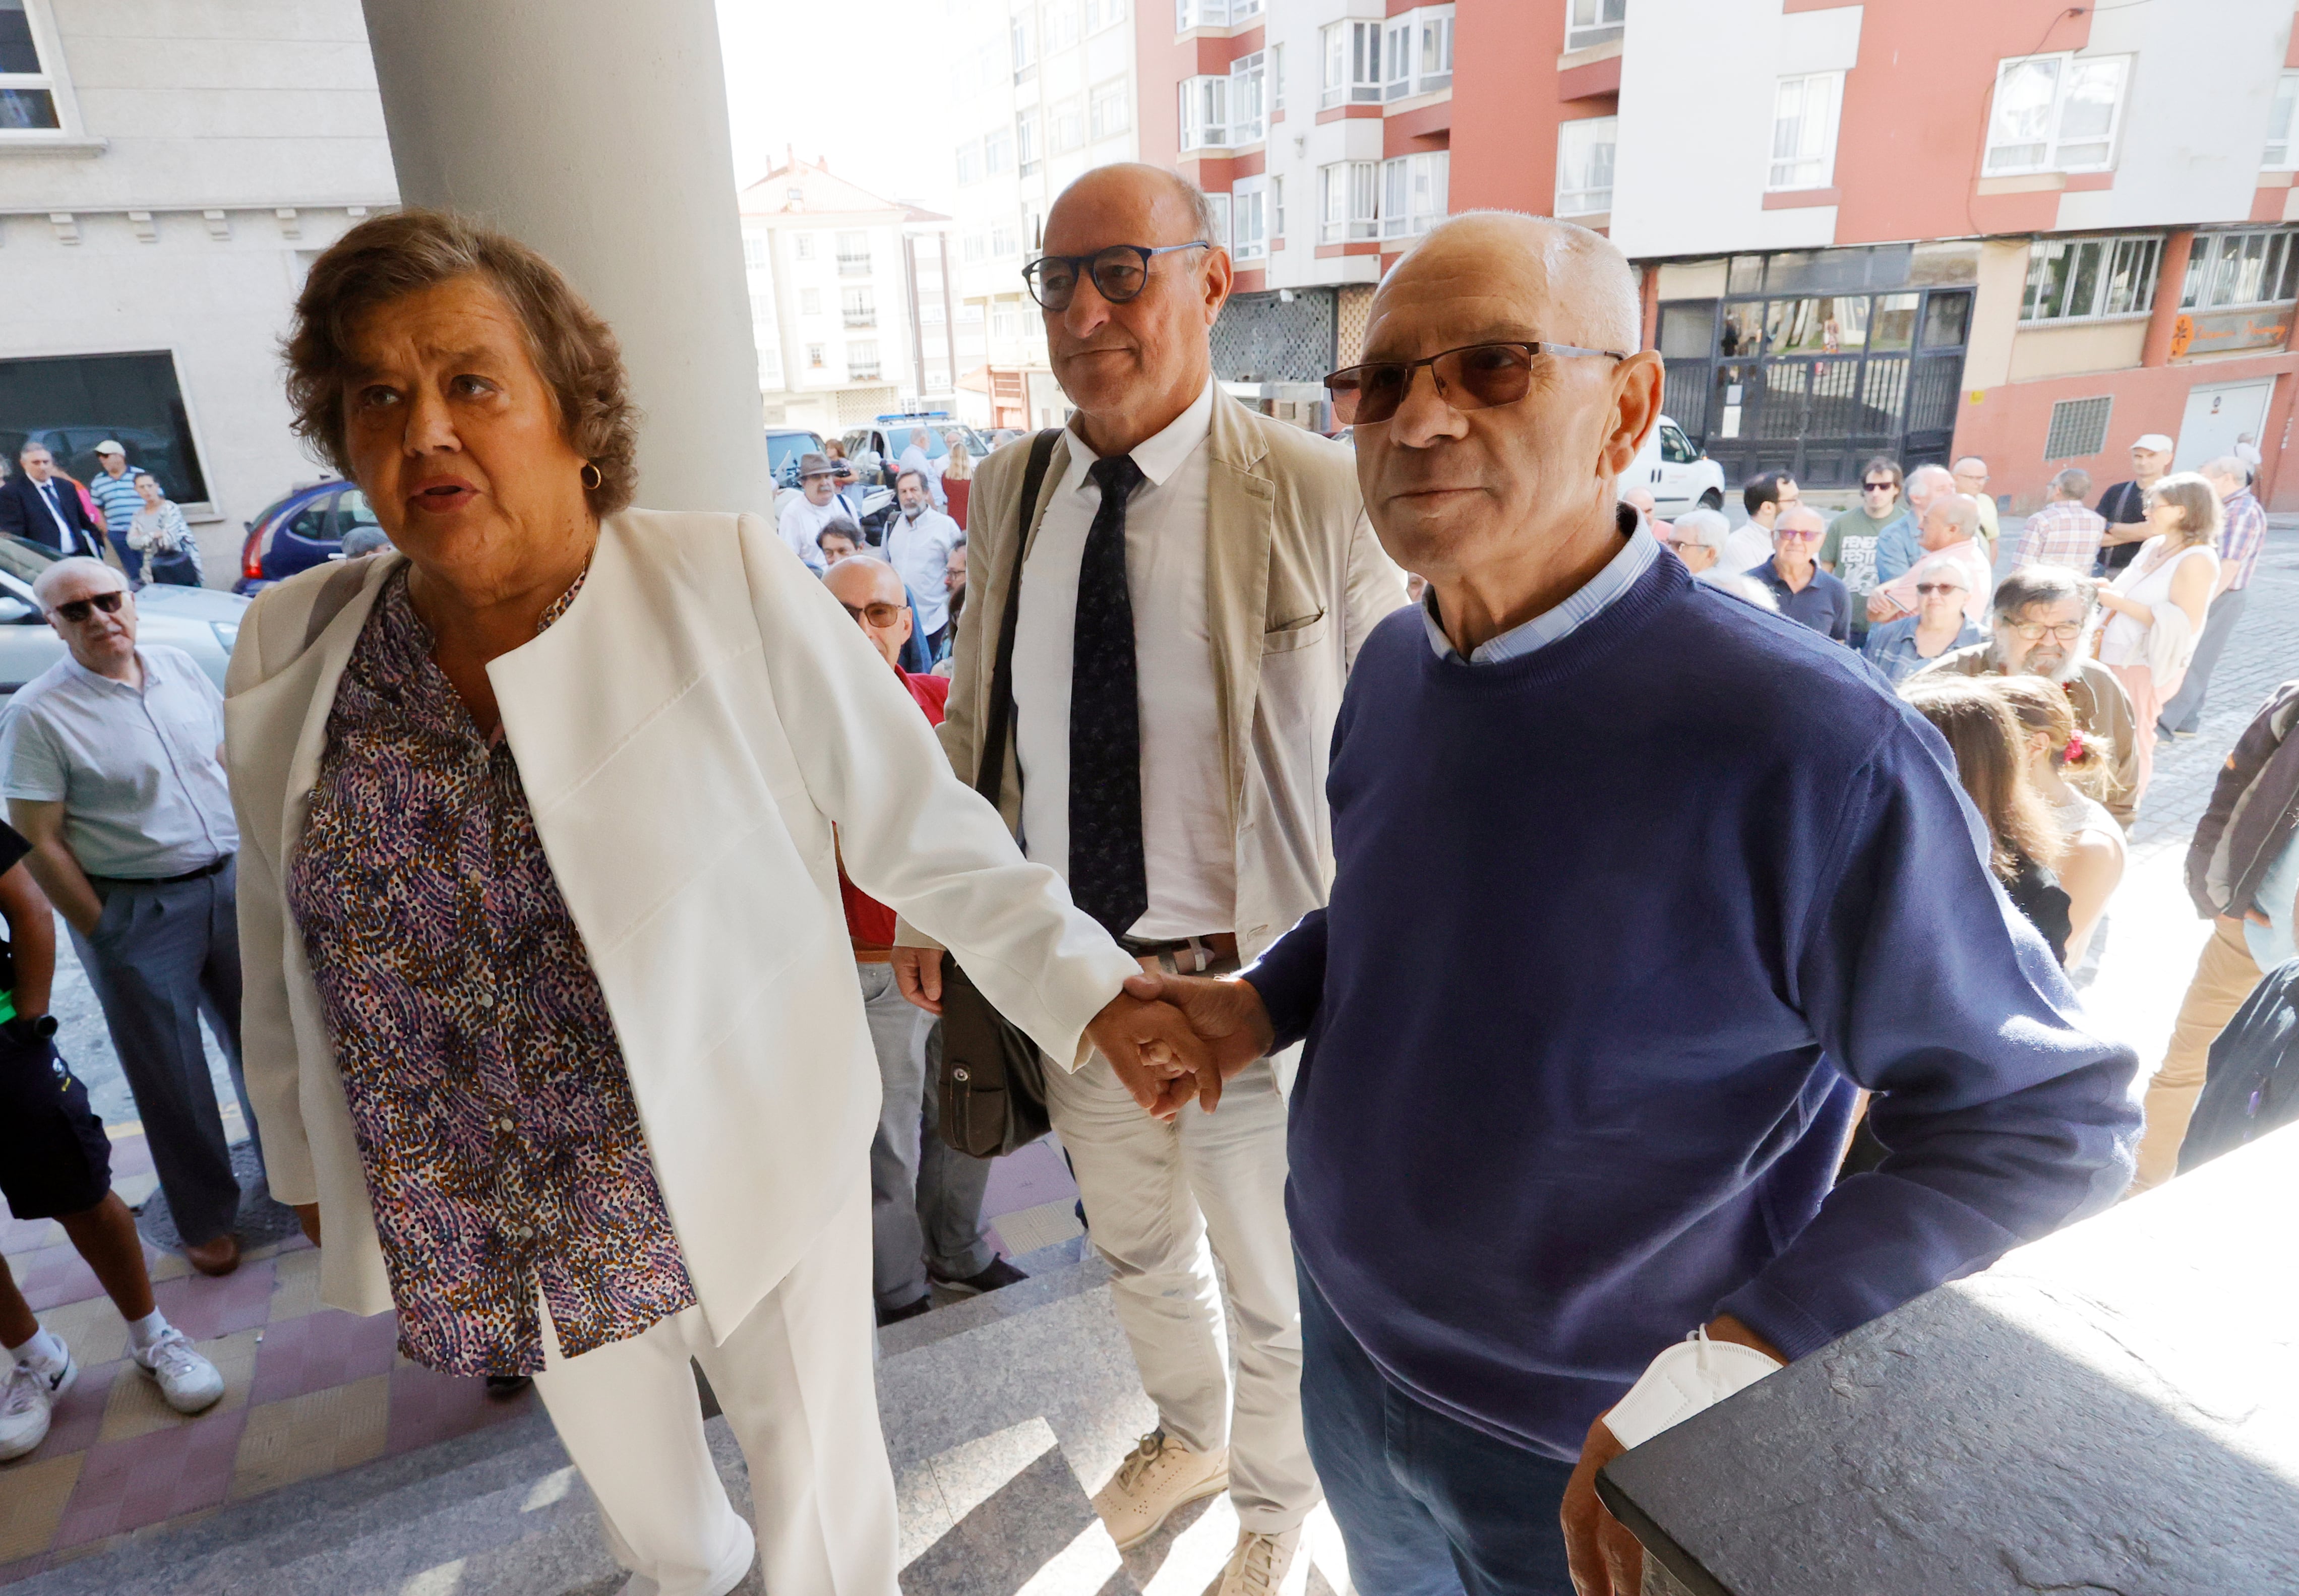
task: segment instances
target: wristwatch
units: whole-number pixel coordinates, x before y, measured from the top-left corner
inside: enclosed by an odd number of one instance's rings
[[[1674,1425],[1746,1388],[1784,1365],[1762,1352],[1739,1344],[1710,1339],[1703,1327],[1660,1353],[1620,1402],[1605,1414],[1603,1422],[1625,1448],[1633,1448]]]

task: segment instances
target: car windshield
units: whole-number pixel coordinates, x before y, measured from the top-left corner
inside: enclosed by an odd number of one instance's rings
[[[12,534],[0,535],[0,569],[29,583],[62,557],[58,552]]]
[[[810,432],[769,432],[767,435],[769,456],[770,474],[778,480],[787,476],[794,484],[799,457],[807,452],[819,452],[823,442],[818,435]]]
[[[910,445],[912,432],[922,427],[926,433],[926,451],[930,459],[940,459],[948,456],[947,434],[955,432],[962,438],[970,457],[978,461],[992,451],[987,439],[980,432],[947,418],[930,418],[913,423],[904,420],[881,418],[877,425],[888,442],[890,461],[898,459]]]

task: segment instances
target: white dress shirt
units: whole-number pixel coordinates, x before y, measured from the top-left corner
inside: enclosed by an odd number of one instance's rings
[[[826,570],[826,563],[817,539],[829,522],[848,513],[835,495],[825,505],[816,506],[801,495],[786,506],[779,517],[778,530],[783,540],[817,575]]]
[[[915,520],[900,511],[887,523],[884,545],[867,550],[889,561],[904,581],[915,600],[919,626],[928,635],[939,632],[949,623],[947,575],[950,552],[965,537],[954,519],[928,507]]]
[[[1125,564],[1135,632],[1147,910],[1129,930],[1137,938],[1164,939],[1235,929],[1235,837],[1225,790],[1216,682],[1207,614],[1208,468],[1213,391],[1212,385],[1170,426],[1130,452],[1145,480],[1128,500]],[[1022,841],[1028,858],[1067,874],[1071,681],[1077,595],[1085,542],[1101,497],[1087,473],[1098,457],[1073,429],[1068,460],[1025,562],[1014,657],[1017,749],[1022,773]]]
[[[1750,520],[1730,532],[1716,562],[1716,569],[1726,574],[1743,574],[1770,560],[1774,553],[1772,535],[1758,523]]]

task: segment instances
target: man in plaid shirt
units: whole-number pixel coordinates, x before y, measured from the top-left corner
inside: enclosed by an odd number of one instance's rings
[[[2104,517],[2086,505],[2093,484],[2088,473],[2071,467],[2060,472],[2052,481],[2050,499],[2043,508],[2027,518],[2015,556],[2015,570],[2039,565],[2058,566],[2087,574],[2092,570],[2107,525]]]
[[[2208,611],[2204,633],[2181,688],[2160,712],[2159,730],[2179,738],[2196,736],[2211,675],[2241,616],[2252,578],[2263,547],[2267,530],[2266,512],[2250,487],[2251,473],[2244,459],[2228,455],[2207,462],[2200,469],[2222,500],[2223,524],[2217,545],[2220,564],[2220,583]]]

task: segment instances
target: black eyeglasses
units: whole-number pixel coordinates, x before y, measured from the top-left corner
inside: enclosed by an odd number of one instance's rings
[[[1156,256],[1187,250],[1213,248],[1212,244],[1203,240],[1167,246],[1111,245],[1087,256],[1043,256],[1024,266],[1022,275],[1034,300],[1045,310],[1058,313],[1067,310],[1082,276],[1090,277],[1097,292],[1110,304],[1129,302],[1142,294],[1150,278],[1150,263]]]
[[[53,613],[71,624],[84,624],[89,619],[92,610],[98,610],[106,615],[115,614],[120,610],[124,596],[122,591],[115,590],[80,600],[65,602],[56,606]]]
[[[1451,349],[1418,360],[1360,364],[1331,373],[1324,379],[1340,426],[1374,426],[1390,421],[1409,394],[1415,371],[1429,368],[1439,396],[1458,411],[1496,408],[1522,401],[1530,390],[1533,359],[1540,354],[1626,360],[1626,353],[1539,341],[1484,343]]]

